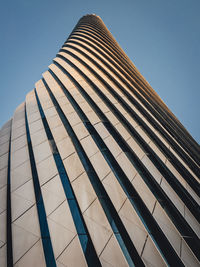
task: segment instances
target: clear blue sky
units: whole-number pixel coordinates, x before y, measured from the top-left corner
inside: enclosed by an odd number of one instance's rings
[[[15,109],[25,98],[26,93],[33,89],[36,81],[40,79],[42,74],[47,68],[81,16],[92,13],[99,15],[118,42],[142,74],[196,140],[200,144],[200,88],[199,84],[200,72],[200,0],[99,0],[1,0],[0,17],[0,56],[1,60],[0,69],[0,126],[4,124],[12,115]]]

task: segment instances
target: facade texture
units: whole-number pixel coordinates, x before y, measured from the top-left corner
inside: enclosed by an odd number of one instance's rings
[[[1,128],[0,135],[0,266],[60,266],[96,266],[199,266],[200,252],[199,166],[199,146],[141,75],[119,46],[98,16],[94,15],[87,15],[82,17],[42,78],[35,85],[35,89],[27,94],[25,101],[16,110],[12,119]]]

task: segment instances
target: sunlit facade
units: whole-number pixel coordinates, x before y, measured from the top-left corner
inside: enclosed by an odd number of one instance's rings
[[[0,266],[36,267],[49,266],[67,267],[96,266],[199,266],[200,254],[200,243],[199,174],[200,150],[198,145],[139,72],[117,43],[100,18],[94,14],[82,17],[47,70],[35,85],[35,89],[28,93],[24,102],[15,111],[12,119],[0,129]]]

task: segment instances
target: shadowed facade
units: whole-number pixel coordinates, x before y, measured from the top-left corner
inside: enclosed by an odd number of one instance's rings
[[[35,85],[35,89],[28,93],[24,102],[16,110],[12,118],[0,129],[0,266],[78,266],[199,266],[200,256],[200,229],[199,225],[200,217],[199,198],[200,150],[199,146],[139,72],[117,43],[100,18],[95,15],[86,15],[81,18],[48,69]]]

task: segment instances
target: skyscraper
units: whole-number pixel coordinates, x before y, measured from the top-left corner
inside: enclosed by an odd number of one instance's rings
[[[141,266],[199,266],[200,255],[199,226],[200,215],[199,202],[199,146],[141,75],[114,39],[100,18],[94,14],[82,17],[42,78],[35,85],[35,89],[28,93],[25,101],[16,110],[12,119],[1,128],[0,137],[0,266]]]

